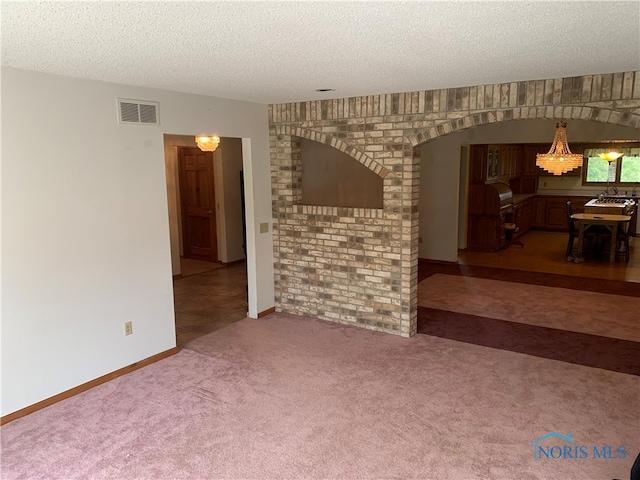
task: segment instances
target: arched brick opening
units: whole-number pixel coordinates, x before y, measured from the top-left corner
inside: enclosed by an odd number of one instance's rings
[[[407,135],[408,142],[414,147],[448,134],[466,129],[489,124],[517,120],[538,119],[559,120],[584,120],[624,126],[631,124],[640,124],[640,115],[634,113],[609,109],[593,107],[558,106],[556,107],[543,107],[533,108],[527,107],[499,110],[492,110],[446,121],[415,133]]]
[[[378,175],[383,178],[389,173],[387,169],[364,152],[348,144],[336,137],[329,134],[303,128],[286,125],[276,127],[276,135],[286,135],[299,137],[325,144],[342,152],[351,157]]]
[[[415,335],[417,324],[417,271],[419,226],[418,211],[420,192],[420,145],[451,133],[487,124],[523,119],[582,119],[640,129],[640,71],[529,81],[290,103],[269,106],[274,224],[274,253],[276,277],[276,309],[407,336]],[[291,142],[292,135],[308,138],[370,157],[379,169],[388,171],[384,178],[384,209],[333,209],[329,207],[308,208],[296,202],[296,170],[299,166],[295,146]],[[297,281],[297,276],[309,272],[318,276],[304,284]]]
[[[419,165],[421,158],[421,146],[450,134],[485,125],[523,120],[583,120],[634,128],[640,132],[640,127],[633,127],[636,125],[640,126],[640,115],[630,112],[592,107],[559,106],[552,109],[548,108],[543,109],[529,108],[490,111],[449,120],[438,124],[421,131],[406,136],[407,140],[413,147],[413,160]],[[417,310],[417,292],[418,276],[417,269],[411,271],[411,311]],[[418,239],[416,235],[411,244],[411,257],[418,259]],[[419,218],[415,225],[412,224],[412,228],[419,232]],[[420,187],[418,187],[418,197],[420,193]]]

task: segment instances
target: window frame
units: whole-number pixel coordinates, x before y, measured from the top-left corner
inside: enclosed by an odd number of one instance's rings
[[[621,157],[615,161],[616,167],[615,180],[598,182],[591,181],[587,181],[588,167],[588,157],[584,157],[582,172],[582,185],[594,187],[601,186],[631,187],[640,185],[640,180],[637,182],[620,182],[621,175],[622,161],[625,156]],[[611,149],[636,148],[640,148],[640,143],[635,142],[631,143],[627,142],[608,142],[605,144],[593,144],[585,145],[584,150],[590,149],[613,148]],[[626,157],[630,158],[634,157]]]

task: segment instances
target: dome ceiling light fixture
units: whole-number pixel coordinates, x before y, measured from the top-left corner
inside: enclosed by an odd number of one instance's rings
[[[536,154],[536,165],[554,175],[559,176],[583,165],[583,155],[579,154],[573,154],[569,149],[566,132],[567,123],[563,120],[560,122],[556,123],[556,130],[552,146],[547,154]]]
[[[216,136],[196,136],[195,138],[197,146],[199,147],[201,151],[209,152],[213,152],[217,149],[220,142],[220,137]]]

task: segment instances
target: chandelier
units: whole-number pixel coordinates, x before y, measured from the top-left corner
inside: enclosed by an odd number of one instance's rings
[[[196,136],[195,139],[198,147],[203,151],[208,151],[213,152],[217,149],[221,139],[217,136]]]
[[[571,153],[568,144],[566,132],[566,122],[563,121],[556,124],[556,130],[553,143],[548,153],[536,155],[536,165],[554,175],[558,176],[579,167],[583,165],[583,155]]]

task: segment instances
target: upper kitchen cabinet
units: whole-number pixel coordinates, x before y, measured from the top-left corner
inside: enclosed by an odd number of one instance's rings
[[[522,146],[509,144],[507,145],[501,145],[496,147],[499,151],[499,173],[500,171],[499,180],[507,183],[511,179],[522,175],[523,165],[522,166],[523,161],[522,154],[523,150]]]
[[[470,184],[478,184],[491,183],[499,181],[508,184],[511,179],[521,176],[524,169],[523,146],[513,144],[495,145],[486,145],[471,145],[470,178]]]
[[[487,182],[489,177],[488,173],[492,169],[489,165],[488,145],[471,145],[469,184],[483,184]]]
[[[507,183],[518,174],[519,166],[522,162],[521,157],[522,148],[518,145],[471,145],[470,183],[475,184],[493,183],[499,181]]]
[[[528,144],[523,146],[523,176],[533,177],[537,177],[542,170],[536,165],[536,155],[539,153],[545,153],[548,151],[548,147],[549,146],[545,147],[541,144]]]

